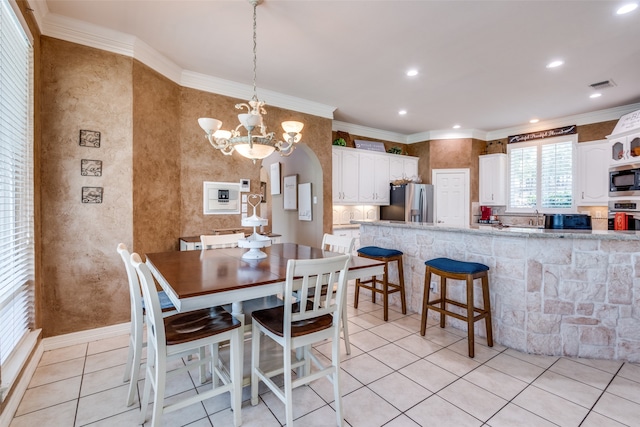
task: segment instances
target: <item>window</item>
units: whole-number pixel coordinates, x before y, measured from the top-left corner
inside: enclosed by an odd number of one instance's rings
[[[523,143],[511,144],[506,148],[509,156],[509,195],[508,210],[529,212],[536,210],[547,212],[560,212],[573,210],[573,177],[576,136],[570,137],[552,138]]]
[[[1,383],[0,400],[19,372],[17,365],[23,364],[28,355],[20,351],[20,357],[16,356],[17,350],[32,327],[33,313],[34,250],[33,235],[33,142],[32,119],[33,115],[32,100],[32,46],[8,0],[0,0],[0,88],[0,377]]]

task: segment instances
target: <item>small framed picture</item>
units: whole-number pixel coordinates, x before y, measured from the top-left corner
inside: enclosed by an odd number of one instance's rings
[[[99,148],[101,139],[100,132],[96,131],[88,130],[80,130],[79,145],[89,147],[95,148]]]
[[[81,159],[81,176],[102,176],[102,160],[97,160]]]
[[[283,206],[284,210],[297,210],[297,175],[284,176]]]
[[[270,165],[270,171],[271,189],[270,191],[271,195],[277,195],[281,194],[281,188],[280,183],[281,185],[280,170],[280,164],[281,163],[277,162]]]
[[[311,183],[304,183],[298,185],[298,202],[299,206],[298,213],[298,217],[300,221],[312,221],[312,204]]]
[[[103,187],[82,187],[82,203],[97,204],[102,203],[103,197]]]

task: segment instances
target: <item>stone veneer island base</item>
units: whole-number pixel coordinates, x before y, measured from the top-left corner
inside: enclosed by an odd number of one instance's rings
[[[511,348],[532,354],[607,359],[640,362],[640,233],[633,232],[548,230],[521,228],[452,228],[415,223],[353,221],[360,224],[361,246],[374,245],[404,251],[404,271],[408,310],[421,313],[426,259],[441,257],[484,263],[490,267],[489,275],[494,336],[496,342]],[[448,280],[448,295],[464,302],[464,282]],[[447,325],[467,331],[465,322],[447,317]],[[475,334],[486,336],[483,322],[476,322]],[[476,280],[475,289],[476,305],[481,306],[479,284]],[[399,306],[398,294],[393,294],[390,303]],[[438,313],[429,313],[429,318],[438,319]],[[439,282],[439,277],[433,276],[431,280]],[[391,271],[392,278],[398,271]]]

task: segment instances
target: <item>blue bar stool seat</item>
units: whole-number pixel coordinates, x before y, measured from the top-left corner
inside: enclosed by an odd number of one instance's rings
[[[401,298],[402,313],[406,315],[406,303],[403,272],[403,264],[402,260],[403,252],[393,249],[388,249],[375,246],[366,246],[357,250],[359,256],[385,262],[383,278],[380,289],[376,286],[377,280],[374,275],[370,280],[363,281],[356,278],[356,286],[354,300],[354,307],[357,308],[359,299],[359,290],[362,288],[372,291],[372,300],[375,304],[377,292],[383,295],[384,313],[384,320],[388,321],[388,295],[396,292],[400,292]],[[388,279],[388,268],[389,262],[397,262],[398,275],[399,277],[398,283],[390,283]]]
[[[459,261],[446,258],[435,258],[425,262],[426,267],[420,335],[425,336],[428,309],[430,309],[440,313],[440,327],[445,328],[445,316],[450,316],[467,322],[469,357],[474,357],[474,322],[485,319],[488,346],[492,347],[493,343],[488,276],[489,267],[480,263]],[[466,281],[466,303],[452,300],[447,298],[446,278]],[[430,286],[432,274],[440,276],[441,287],[440,298],[430,301]],[[474,288],[473,283],[475,279],[482,279],[483,308],[474,307]],[[466,316],[447,309],[446,304],[451,304],[466,309]]]

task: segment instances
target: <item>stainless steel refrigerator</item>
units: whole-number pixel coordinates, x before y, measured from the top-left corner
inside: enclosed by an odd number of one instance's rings
[[[380,211],[380,220],[386,220],[412,222],[433,223],[434,215],[433,209],[434,191],[433,185],[429,184],[411,184],[394,185],[390,184],[390,206],[381,206]]]

